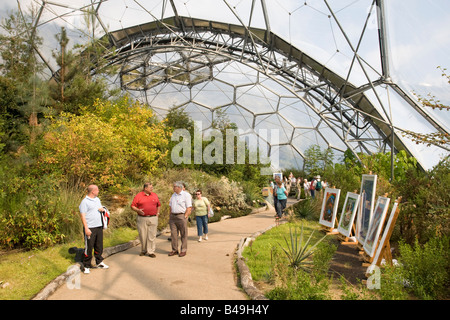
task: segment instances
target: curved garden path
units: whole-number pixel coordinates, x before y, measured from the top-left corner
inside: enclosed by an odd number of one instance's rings
[[[198,242],[196,227],[190,227],[188,231],[188,248],[186,257],[168,256],[172,246],[168,240],[169,234],[162,233],[156,240],[156,259],[140,255],[140,244],[129,249],[107,257],[104,262],[111,267],[105,270],[101,269],[91,269],[91,274],[80,274],[79,281],[79,289],[63,284],[52,294],[46,299],[51,300],[126,300],[130,299],[137,300],[141,299],[160,300],[249,300],[248,296],[239,286],[236,278],[235,255],[237,247],[242,239],[262,230],[266,229],[275,224],[273,207],[259,209],[250,215],[209,224],[209,241]]]

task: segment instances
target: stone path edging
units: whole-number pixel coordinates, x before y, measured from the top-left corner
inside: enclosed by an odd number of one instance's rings
[[[253,300],[268,300],[260,290],[254,285],[250,271],[246,264],[245,259],[242,255],[243,250],[248,246],[250,242],[254,241],[257,237],[261,235],[280,224],[286,223],[288,221],[283,221],[278,224],[274,224],[261,231],[255,233],[248,237],[242,238],[238,246],[237,251],[237,261],[236,261],[240,275],[240,281],[243,288],[247,295]]]
[[[31,300],[46,300],[53,293],[62,285],[67,282],[67,280],[74,276],[78,272],[80,272],[79,264],[75,264],[70,266],[67,271],[59,276],[53,280],[42,289],[39,293],[34,296]],[[102,255],[104,259],[116,253],[127,250],[131,248],[140,244],[140,240],[131,240],[131,241],[111,247],[105,248]]]

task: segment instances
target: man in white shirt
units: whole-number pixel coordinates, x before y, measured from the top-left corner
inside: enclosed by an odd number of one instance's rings
[[[188,192],[183,192],[183,186],[182,182],[178,181],[173,184],[173,188],[174,192],[171,198],[169,203],[170,209],[170,213],[169,224],[171,232],[171,238],[172,250],[169,254],[170,257],[178,253],[180,257],[186,256],[187,246],[187,219],[191,213],[192,205],[192,198]],[[180,232],[181,240],[181,249],[179,253],[178,249],[178,232]]]
[[[99,190],[97,185],[90,185],[87,190],[88,192],[87,196],[83,199],[79,206],[79,209],[84,231],[85,249],[83,259],[84,273],[88,273],[90,272],[92,256],[92,251],[93,249],[97,267],[108,269],[107,265],[103,263],[103,259],[102,255],[103,249],[103,228],[101,212],[105,210],[102,205],[100,199],[98,198]]]

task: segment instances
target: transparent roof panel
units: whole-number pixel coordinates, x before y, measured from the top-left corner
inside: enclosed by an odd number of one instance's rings
[[[88,44],[92,38],[107,36],[118,57],[117,61],[112,60],[119,68],[118,75],[110,80],[132,96],[149,104],[162,118],[172,106],[184,109],[196,120],[205,122],[203,128],[209,127],[216,111],[220,109],[240,128],[253,131],[258,137],[258,130],[280,128],[280,141],[268,149],[278,150],[284,167],[303,165],[302,153],[311,143],[344,151],[348,146],[355,152],[370,152],[389,151],[392,131],[395,136],[395,150],[404,149],[416,157],[424,168],[429,168],[450,152],[450,145],[442,148],[417,145],[403,134],[407,130],[448,133],[450,129],[450,113],[445,110],[429,110],[420,105],[415,94],[425,97],[429,92],[446,105],[450,105],[449,83],[438,67],[447,68],[450,55],[450,2],[426,0],[396,1],[346,0],[312,0],[308,1],[282,0],[218,0],[214,1],[184,0],[56,0],[46,2],[35,0],[3,0],[0,17],[7,17],[10,12],[19,8],[26,14],[31,5],[35,11],[31,26],[44,41],[38,51],[48,67],[43,76],[51,77],[58,69],[51,53],[59,49],[55,36],[64,25],[71,41],[69,45]]]

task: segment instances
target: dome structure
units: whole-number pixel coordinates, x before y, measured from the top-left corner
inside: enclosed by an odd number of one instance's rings
[[[449,134],[450,126],[448,111],[428,109],[420,104],[416,95],[434,94],[446,103],[450,100],[447,83],[436,68],[449,62],[450,52],[449,20],[450,3],[440,1],[326,0],[297,1],[265,0],[62,0],[7,0],[1,15],[6,16],[9,10],[26,11],[31,4],[35,13],[30,28],[44,39],[43,46],[35,49],[47,66],[47,77],[55,76],[59,70],[51,55],[58,47],[55,37],[65,26],[72,45],[88,43],[92,38],[105,39],[110,53],[106,57],[111,65],[117,66],[117,74],[110,81],[135,98],[149,105],[161,118],[172,108],[184,109],[206,132],[218,115],[224,115],[238,127],[241,135],[251,137],[259,147],[266,150],[279,168],[302,168],[306,150],[312,145],[333,149],[337,157],[349,149],[354,153],[396,152],[403,150],[415,157],[423,168],[428,169],[449,153],[450,145],[428,146],[417,144],[403,133],[410,131],[429,133],[437,132]],[[277,132],[267,137],[266,131]]]

